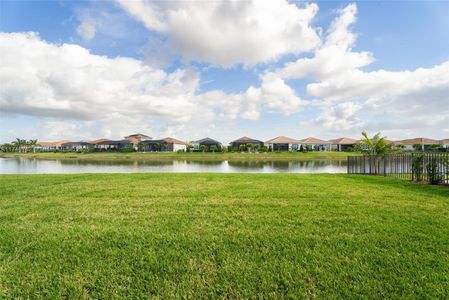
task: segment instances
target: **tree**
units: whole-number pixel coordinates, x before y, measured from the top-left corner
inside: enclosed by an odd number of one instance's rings
[[[243,144],[239,145],[239,150],[243,152],[243,151],[247,150],[247,145],[246,144]]]
[[[358,151],[363,153],[363,154],[371,156],[369,163],[370,173],[378,174],[378,172],[380,169],[380,156],[389,153],[392,149],[387,145],[385,137],[381,137],[381,133],[378,133],[371,138],[369,138],[366,132],[362,132],[363,139],[360,142],[356,147]]]
[[[259,152],[258,151],[260,147],[260,145],[258,144],[253,144],[252,147],[255,151],[255,152]]]
[[[188,144],[186,148],[187,151],[190,152],[194,150],[194,146],[192,144]]]
[[[420,144],[413,144],[413,147],[415,151],[422,151],[423,150],[423,146]]]
[[[385,137],[381,137],[381,133],[378,133],[371,138],[369,138],[366,132],[362,132],[363,139],[360,142],[357,146],[357,150],[367,155],[383,155],[388,153],[389,149],[388,145],[387,145]]]
[[[202,152],[205,153],[203,152],[207,151],[207,146],[205,145],[200,145],[200,147],[199,147]]]
[[[218,147],[215,145],[211,145],[210,147],[210,151],[214,152],[218,150]]]

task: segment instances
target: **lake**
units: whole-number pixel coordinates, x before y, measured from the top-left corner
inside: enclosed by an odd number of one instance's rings
[[[0,158],[0,174],[63,174],[86,173],[170,173],[195,173],[199,172],[220,173],[347,173],[347,160],[337,160],[273,161],[247,161],[249,160],[240,161],[228,160],[230,161],[165,160],[70,160],[23,158]]]

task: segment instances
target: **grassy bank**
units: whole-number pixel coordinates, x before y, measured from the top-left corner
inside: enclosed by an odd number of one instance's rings
[[[0,298],[143,298],[149,296],[164,298],[190,297],[195,299],[220,297],[241,298],[253,297],[366,298],[448,298],[449,291],[449,189],[377,177],[337,175],[229,174],[86,174],[82,175],[0,175]]]
[[[300,152],[258,153],[203,153],[199,152],[189,153],[164,153],[166,152],[158,153],[100,153],[57,153],[47,152],[45,153],[0,153],[0,157],[22,157],[48,159],[85,159],[92,160],[97,159],[101,160],[118,159],[122,160],[126,159],[133,160],[159,160],[163,159],[194,160],[300,160],[323,159],[345,159],[350,155],[356,155],[355,153],[341,152],[310,152],[304,153]]]
[[[152,296],[163,298],[191,297],[196,299],[221,297],[238,298],[258,297],[327,298],[449,298],[449,189],[409,183],[380,177],[336,175],[230,174],[86,174],[80,175],[0,175],[0,298],[141,298]]]

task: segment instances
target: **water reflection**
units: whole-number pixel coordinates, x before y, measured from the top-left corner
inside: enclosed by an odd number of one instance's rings
[[[217,161],[209,160],[205,161],[185,160],[52,160],[48,160],[28,158],[0,158],[0,174],[43,174],[52,173],[56,174],[73,173],[122,173],[155,172],[167,173],[176,172],[187,172],[238,173],[346,173],[347,164],[346,160],[318,160],[296,161],[254,161],[250,160],[238,161]]]

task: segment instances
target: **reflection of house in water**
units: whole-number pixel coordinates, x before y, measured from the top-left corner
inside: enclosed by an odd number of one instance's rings
[[[184,163],[188,165],[200,165],[211,166],[215,166],[224,164],[224,161],[222,160],[183,160]]]
[[[228,163],[229,166],[237,168],[250,169],[261,169],[265,167],[265,166],[269,164],[269,161],[264,161],[258,160],[260,161],[250,160],[243,160],[239,161],[235,160],[229,160]]]

